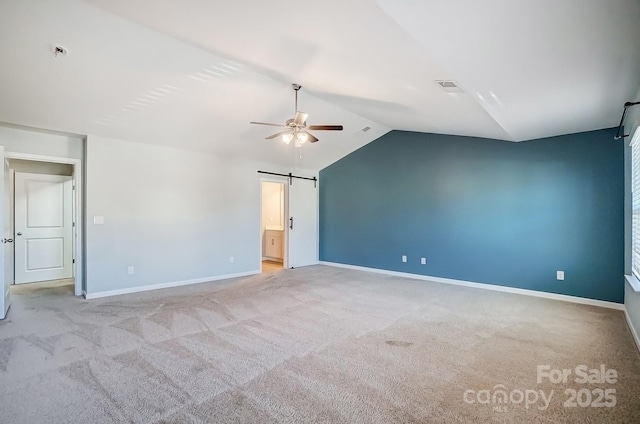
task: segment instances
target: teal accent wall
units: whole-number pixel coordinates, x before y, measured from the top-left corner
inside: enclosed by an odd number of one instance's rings
[[[622,303],[624,298],[624,155],[622,142],[613,140],[615,128],[516,143],[469,137],[393,131],[320,171],[320,259],[324,261],[513,287]],[[556,281],[556,270],[565,271],[565,281]],[[427,257],[427,265],[420,265],[420,257]],[[408,263],[401,262],[401,255],[407,255]]]

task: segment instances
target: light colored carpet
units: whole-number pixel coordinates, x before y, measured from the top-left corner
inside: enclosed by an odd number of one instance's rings
[[[0,323],[0,423],[224,423],[228,422],[427,423],[506,422],[549,423],[640,423],[640,358],[621,312],[531,297],[451,286],[321,266],[313,266],[229,281],[87,301],[71,297],[68,288],[60,287],[17,295],[7,320]],[[577,384],[573,374],[566,383],[537,382],[537,365],[573,369],[581,363],[596,369],[602,364],[617,371],[617,383]],[[615,407],[563,406],[571,389],[587,389],[590,403],[598,397],[597,389],[615,389]],[[533,391],[549,394],[555,391],[547,409],[541,399],[534,405],[519,401],[518,391],[533,400]],[[492,402],[493,392],[503,388],[513,398],[505,403]],[[583,391],[580,403],[586,404],[587,393]]]
[[[47,291],[53,288],[65,288],[73,296],[75,280],[71,278],[72,279],[66,279],[52,280],[41,282],[18,284],[11,286],[11,294],[20,296],[23,295],[34,295],[42,291]]]

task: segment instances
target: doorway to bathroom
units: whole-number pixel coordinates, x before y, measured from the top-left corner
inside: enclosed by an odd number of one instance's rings
[[[261,269],[263,273],[270,273],[282,270],[286,261],[286,233],[285,228],[286,204],[285,200],[286,196],[286,187],[284,182],[261,180],[261,252],[262,262]]]

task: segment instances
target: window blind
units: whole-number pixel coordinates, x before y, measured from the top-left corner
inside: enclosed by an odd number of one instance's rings
[[[640,281],[640,128],[636,130],[631,142],[631,149],[632,159],[631,170],[632,176],[631,180],[632,206],[632,234],[631,238],[632,244],[632,272]]]

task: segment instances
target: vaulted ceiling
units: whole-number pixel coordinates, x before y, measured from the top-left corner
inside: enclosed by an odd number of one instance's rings
[[[516,141],[617,126],[623,103],[637,92],[640,81],[640,5],[637,0],[325,0],[321,1],[191,0],[0,0],[0,122],[81,134],[91,134],[213,152],[318,170],[392,129],[467,135]],[[344,124],[343,132],[316,132],[321,142],[299,148],[263,138],[273,133],[273,128],[248,125],[250,120],[282,123],[294,114],[292,82],[303,84],[298,108],[309,114],[309,124]],[[454,80],[464,92],[446,93],[435,80]],[[66,47],[68,55],[55,57],[50,49],[57,44]]]

